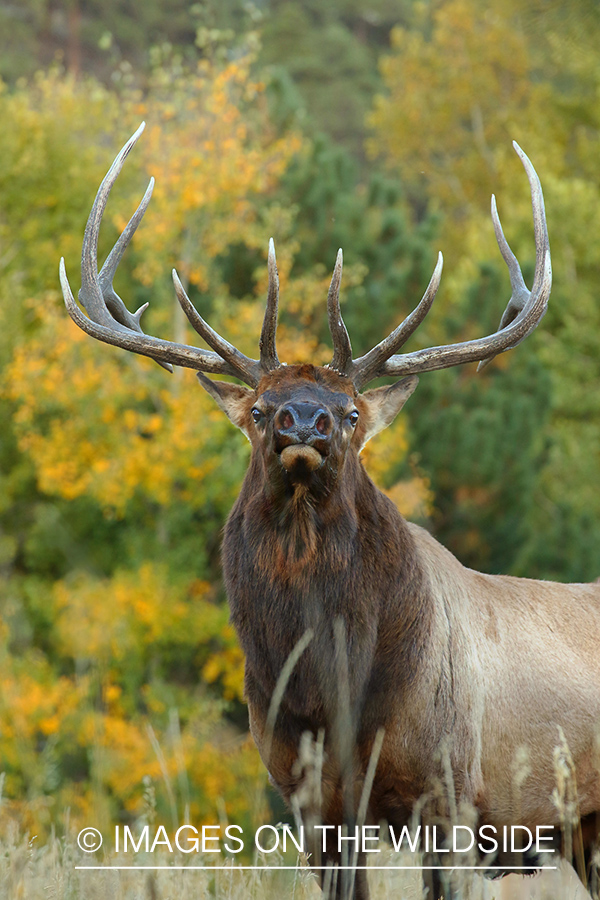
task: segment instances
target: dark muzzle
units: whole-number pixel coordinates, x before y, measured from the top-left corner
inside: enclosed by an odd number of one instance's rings
[[[292,444],[305,444],[313,447],[322,453],[326,452],[331,439],[333,423],[330,413],[321,406],[310,402],[293,402],[286,404],[280,408],[275,417],[275,437],[280,450]]]

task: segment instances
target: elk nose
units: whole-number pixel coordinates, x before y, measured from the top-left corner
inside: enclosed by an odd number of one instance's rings
[[[318,441],[328,441],[331,435],[333,423],[332,417],[324,408],[313,403],[305,402],[286,403],[278,412],[275,419],[275,430],[277,435],[288,438],[294,443],[305,443],[311,445]]]

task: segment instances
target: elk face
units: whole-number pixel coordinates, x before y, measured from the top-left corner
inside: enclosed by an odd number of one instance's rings
[[[233,423],[241,429],[252,443],[253,451],[263,459],[272,483],[289,487],[298,484],[304,484],[310,488],[331,487],[342,470],[348,453],[356,456],[371,437],[389,425],[419,383],[416,377],[408,377],[392,386],[375,389],[359,394],[351,380],[329,368],[310,365],[283,366],[263,376],[255,391],[225,382],[215,382],[199,374],[200,381]]]
[[[293,366],[269,374],[262,379],[256,399],[250,410],[252,421],[251,439],[254,447],[258,447],[270,470],[280,471],[283,478],[293,483],[308,481],[321,470],[339,470],[353,437],[360,415],[355,402],[355,392],[351,383],[336,373],[312,366]]]

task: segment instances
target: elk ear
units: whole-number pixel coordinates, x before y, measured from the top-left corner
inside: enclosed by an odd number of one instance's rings
[[[418,376],[409,376],[390,386],[386,386],[370,390],[361,395],[362,399],[367,403],[368,421],[366,427],[366,432],[362,440],[361,449],[375,435],[387,427],[395,418],[415,389],[418,383]]]
[[[247,427],[248,417],[248,401],[254,397],[254,391],[246,387],[223,381],[213,381],[200,372],[196,372],[197,376],[202,386],[214,399],[233,424],[242,430],[249,439]]]

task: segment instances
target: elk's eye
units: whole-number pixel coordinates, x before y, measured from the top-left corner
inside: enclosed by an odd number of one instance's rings
[[[347,417],[348,420],[350,424],[353,428],[355,427],[358,421],[359,416],[359,412],[357,410],[353,410]]]
[[[259,424],[263,420],[264,416],[263,412],[259,409],[255,407],[251,410],[252,417],[255,424]]]

